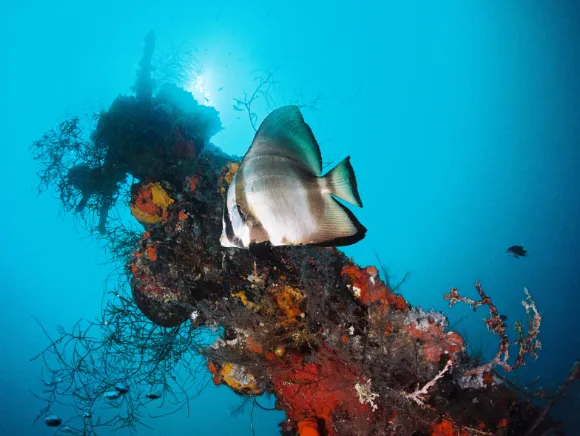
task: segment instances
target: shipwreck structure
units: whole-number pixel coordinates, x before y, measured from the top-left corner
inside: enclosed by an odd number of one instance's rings
[[[40,356],[44,357],[49,373],[42,398],[48,403],[41,416],[52,415],[51,408],[60,396],[72,396],[77,411],[57,431],[79,434],[96,434],[101,426],[130,427],[140,423],[139,409],[146,402],[172,398],[180,408],[197,386],[175,388],[171,376],[195,355],[201,364],[191,369],[192,375],[209,374],[215,384],[227,386],[241,396],[252,398],[268,391],[276,396],[276,406],[288,416],[280,425],[280,434],[308,436],[389,435],[545,435],[558,427],[547,412],[498,372],[512,371],[538,352],[541,317],[527,289],[524,304],[528,317],[527,327],[517,324],[519,353],[510,360],[506,321],[479,283],[474,287],[480,299],[472,300],[453,288],[444,296],[451,304],[462,303],[489,311],[486,326],[498,336],[498,355],[488,364],[466,354],[463,337],[448,328],[444,314],[412,307],[374,266],[359,266],[336,248],[302,247],[273,248],[271,260],[256,259],[248,251],[221,247],[219,243],[225,194],[240,161],[211,146],[211,137],[222,128],[216,109],[198,104],[194,97],[174,84],[156,84],[152,70],[154,38],[149,34],[133,95],[119,96],[107,111],[99,114],[94,130],[87,135],[76,118],[63,122],[33,145],[34,156],[41,163],[40,189],[55,189],[66,212],[74,213],[105,242],[115,260],[122,263],[124,281],[105,306],[101,322],[63,331]],[[131,229],[109,211],[115,206],[128,209],[143,230]],[[126,410],[111,419],[99,419],[96,409],[101,402]],[[73,344],[76,350],[72,357],[64,351]],[[578,364],[568,379],[578,379]]]

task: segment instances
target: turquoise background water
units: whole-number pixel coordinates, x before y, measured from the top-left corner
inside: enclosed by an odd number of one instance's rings
[[[170,50],[174,45],[193,44],[198,48],[197,59],[203,67],[201,83],[193,73],[185,85],[201,98],[205,95],[219,111],[225,129],[213,141],[227,152],[243,155],[254,134],[246,118],[232,108],[233,99],[253,90],[258,69],[274,70],[278,86],[270,91],[277,105],[320,97],[316,111],[303,111],[319,141],[325,162],[351,155],[365,208],[354,212],[369,230],[365,240],[345,250],[361,264],[374,264],[377,253],[396,279],[412,273],[401,292],[413,304],[447,311],[452,322],[470,314],[455,327],[488,356],[494,354],[496,339],[482,326],[483,311],[473,314],[459,306],[449,311],[442,296],[453,285],[474,296],[473,280],[479,279],[510,322],[526,317],[520,303],[528,286],[543,315],[541,356],[518,374],[525,381],[541,374],[545,387],[557,387],[580,352],[577,315],[580,304],[579,230],[580,214],[580,11],[576,2],[509,1],[364,2],[310,1],[279,2],[107,1],[96,2],[59,1],[53,2],[24,1],[4,3],[0,17],[2,99],[0,106],[2,195],[0,269],[2,309],[0,322],[0,435],[52,434],[42,423],[31,425],[41,405],[28,391],[40,389],[39,365],[27,361],[47,344],[30,316],[38,317],[49,329],[97,316],[110,267],[99,265],[106,257],[97,243],[74,229],[71,217],[58,217],[58,201],[47,195],[38,198],[34,191],[36,169],[28,146],[59,121],[71,116],[106,109],[117,94],[130,92],[146,32],[156,30],[158,50]],[[139,431],[144,435],[188,434],[250,434],[248,414],[231,418],[228,407],[239,400],[226,389],[210,387],[195,403],[190,417],[181,414],[149,423],[157,429]],[[557,410],[579,434],[580,391],[576,385]],[[257,435],[275,435],[283,413],[256,412],[254,419]],[[517,260],[505,255],[507,246],[523,243],[530,256]],[[266,116],[266,107],[257,105],[259,117]]]

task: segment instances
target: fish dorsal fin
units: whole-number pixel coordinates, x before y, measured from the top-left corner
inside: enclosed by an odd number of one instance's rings
[[[322,162],[320,149],[311,129],[305,121],[297,106],[291,105],[281,107],[273,111],[264,119],[257,132],[250,148],[246,156],[262,154],[274,154],[281,155],[303,164],[316,176],[320,176],[322,171]]]

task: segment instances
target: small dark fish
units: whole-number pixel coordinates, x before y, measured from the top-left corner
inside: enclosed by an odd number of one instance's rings
[[[160,394],[154,393],[148,393],[146,396],[147,398],[152,400],[157,399],[158,399],[162,396]]]
[[[221,87],[217,90],[220,91],[224,90],[223,89],[223,87]]]
[[[117,391],[115,390],[113,391],[109,391],[103,394],[103,396],[104,398],[113,400],[119,398],[121,394]]]
[[[505,322],[508,319],[506,315],[500,315],[500,319]]]
[[[125,394],[129,391],[128,387],[121,383],[117,383],[114,387],[115,390],[120,394]]]
[[[527,252],[522,245],[515,245],[513,246],[512,246],[507,249],[507,253],[517,259],[517,258],[522,257],[527,255]]]
[[[45,418],[45,424],[50,427],[57,427],[61,425],[62,421],[63,420],[59,417],[55,415],[51,415]]]

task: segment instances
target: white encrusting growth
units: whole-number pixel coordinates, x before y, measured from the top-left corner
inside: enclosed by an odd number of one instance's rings
[[[371,380],[369,379],[365,384],[361,384],[357,383],[355,386],[355,389],[358,395],[359,401],[362,404],[369,404],[374,412],[379,406],[373,401],[380,395],[372,392]]]

